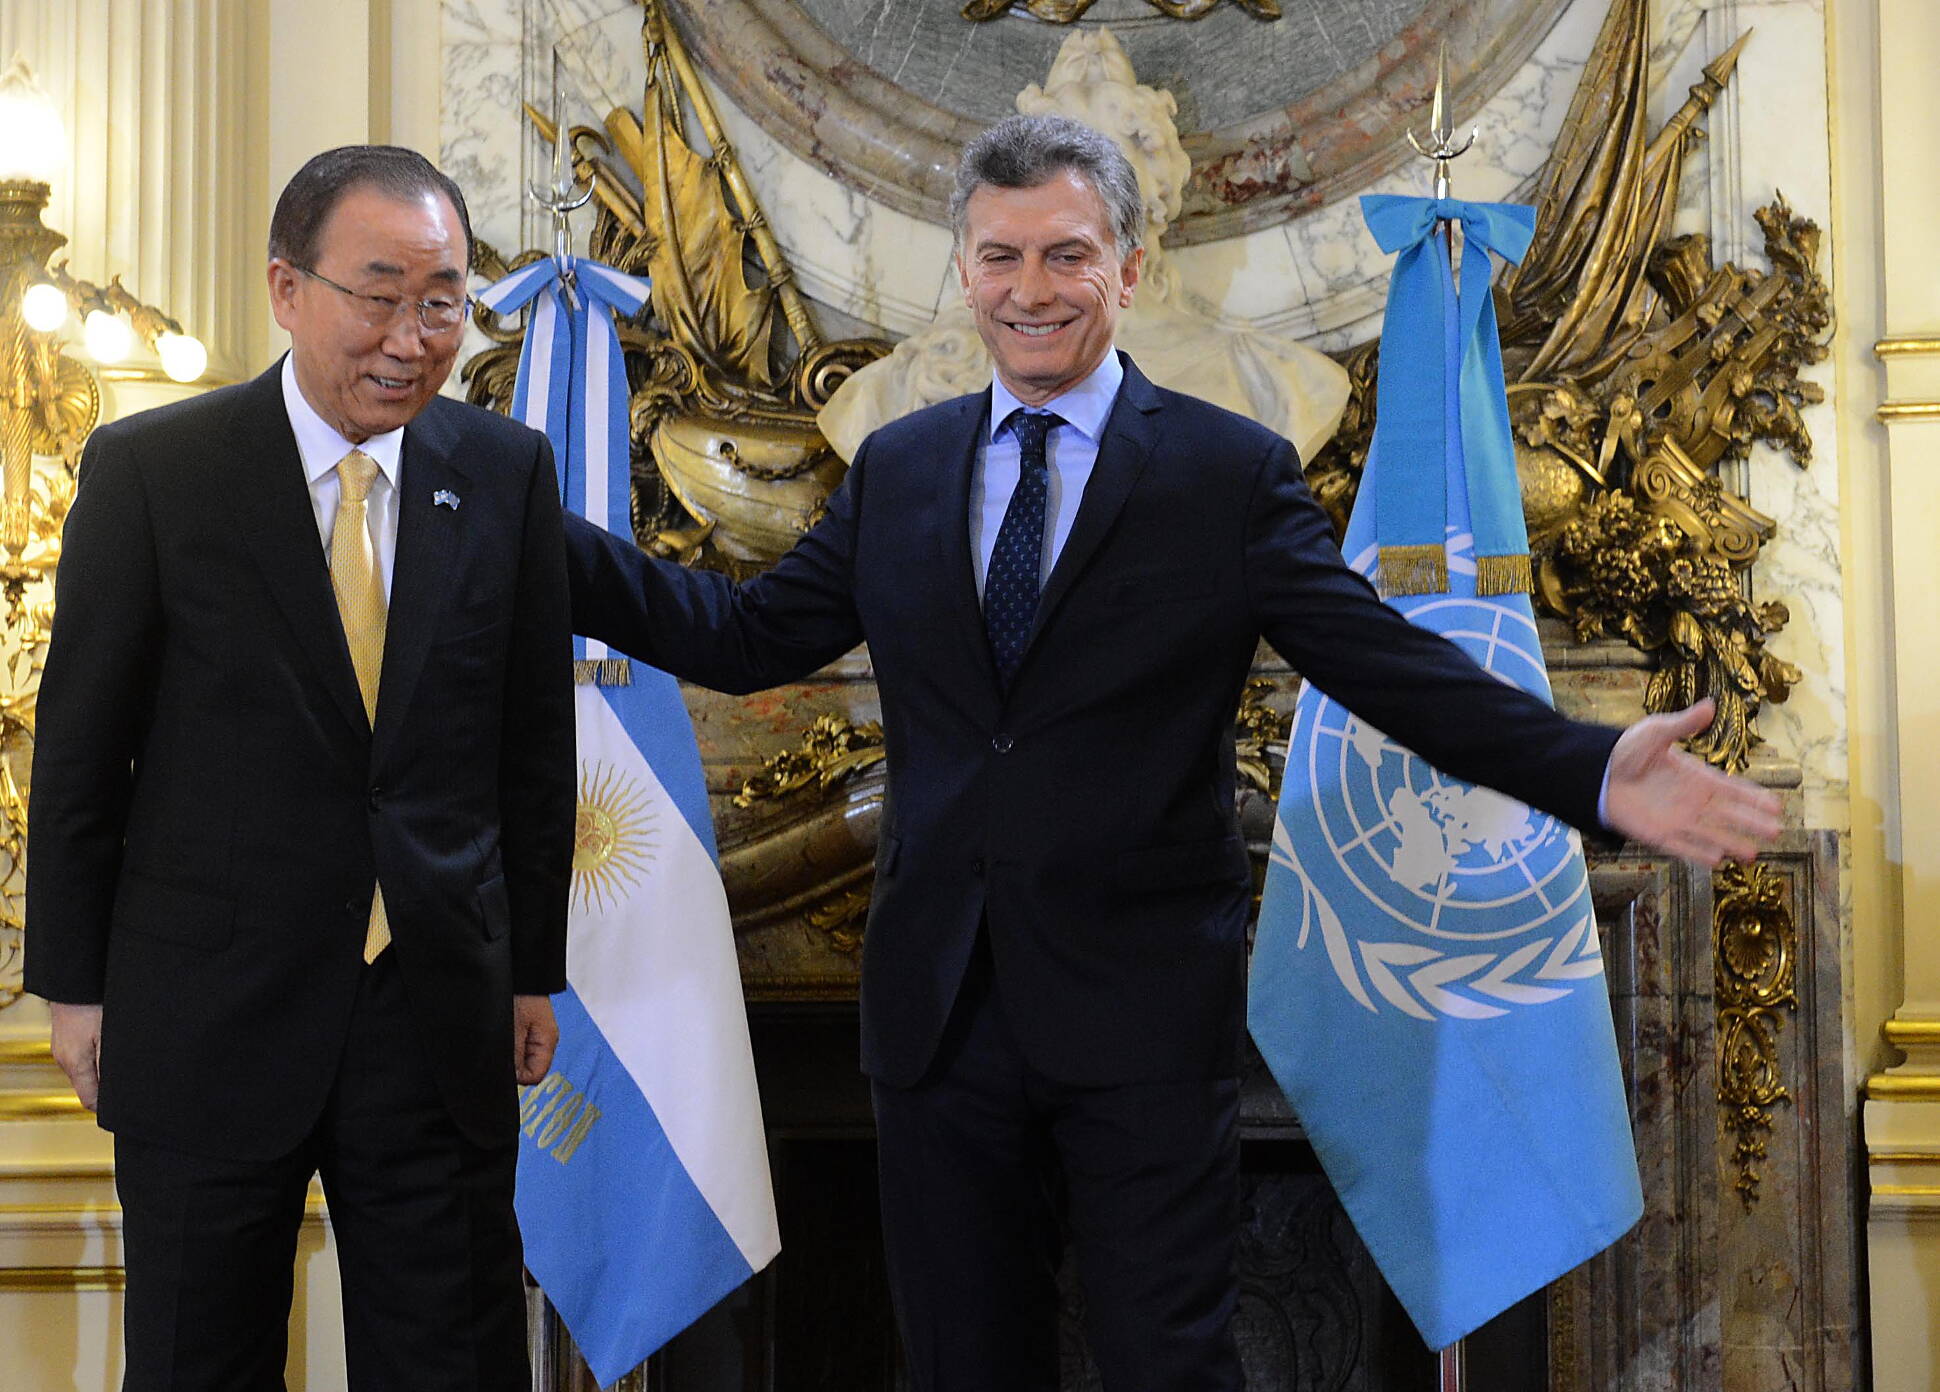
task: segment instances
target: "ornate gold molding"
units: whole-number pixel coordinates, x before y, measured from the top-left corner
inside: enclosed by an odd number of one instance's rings
[[[1889,1044],[1903,1051],[1922,1046],[1940,1046],[1940,1019],[1891,1019],[1883,1025],[1883,1034]]]
[[[1785,878],[1767,864],[1723,866],[1714,876],[1714,917],[1719,1069],[1718,1099],[1737,1138],[1732,1157],[1739,1174],[1734,1187],[1748,1209],[1759,1200],[1760,1171],[1776,1105],[1792,1099],[1782,1080],[1779,1044],[1784,1010],[1796,1010],[1795,970],[1797,931]]]
[[[11,1219],[52,1219],[78,1223],[105,1219],[112,1225],[119,1224],[123,1212],[122,1205],[116,1200],[81,1199],[65,1201],[0,1204],[0,1221]],[[328,1215],[324,1195],[314,1189],[305,1196],[304,1222],[314,1222]],[[35,1177],[42,1178],[76,1176],[37,1171]]]
[[[885,758],[883,731],[879,721],[856,724],[840,714],[825,713],[818,715],[803,734],[796,749],[784,751],[766,759],[763,771],[747,779],[733,801],[737,807],[748,808],[759,802],[783,798],[812,784],[824,795],[840,782]]]
[[[0,1162],[0,1181],[30,1180],[77,1181],[114,1178],[114,1168],[111,1156],[104,1155],[97,1159],[74,1161],[52,1164],[15,1160]]]
[[[1865,1085],[1865,1095],[1870,1100],[1940,1102],[1940,1075],[1879,1073],[1869,1076]]]
[[[1247,681],[1235,719],[1236,770],[1238,777],[1277,803],[1284,766],[1285,749],[1293,723],[1292,716],[1274,709],[1266,701],[1277,689],[1277,684],[1270,679],[1255,677]]]
[[[1881,359],[1904,356],[1940,356],[1940,337],[1928,336],[1898,336],[1882,338],[1876,341],[1873,351]]]
[[[0,1064],[20,1064],[52,1061],[51,1042],[45,1039],[33,1038],[0,1040]]]
[[[0,1122],[89,1117],[93,1115],[72,1092],[60,1091],[0,1092]]]
[[[72,1293],[77,1292],[121,1292],[125,1287],[125,1269],[117,1266],[0,1268],[0,1292]]]
[[[1899,400],[1882,402],[1876,409],[1876,417],[1883,422],[1940,420],[1940,400]]]

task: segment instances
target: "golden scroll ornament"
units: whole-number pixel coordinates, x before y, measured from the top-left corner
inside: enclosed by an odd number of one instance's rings
[[[1784,1010],[1796,1010],[1795,967],[1799,938],[1786,881],[1772,866],[1756,862],[1747,865],[1729,864],[1714,873],[1714,918],[1719,1070],[1718,1095],[1726,1126],[1736,1135],[1732,1158],[1738,1172],[1734,1187],[1747,1209],[1756,1204],[1776,1105],[1793,1100],[1781,1077],[1780,1040]]]
[[[1653,136],[1644,124],[1648,92],[1648,7],[1644,0],[1616,0],[1540,181],[1536,233],[1523,263],[1506,271],[1496,291],[1537,600],[1542,611],[1568,621],[1578,639],[1621,637],[1657,660],[1645,699],[1649,711],[1673,710],[1707,695],[1718,703],[1714,722],[1690,746],[1716,765],[1742,771],[1757,743],[1756,714],[1765,701],[1782,702],[1801,674],[1765,646],[1790,618],[1782,602],[1754,603],[1747,590],[1747,571],[1775,530],[1727,481],[1756,445],[1771,445],[1805,467],[1813,446],[1800,409],[1824,396],[1800,371],[1826,356],[1831,320],[1828,290],[1818,271],[1821,232],[1779,198],[1756,213],[1770,270],[1714,263],[1706,237],[1670,235],[1685,155],[1700,133],[1695,124],[1728,83],[1746,38],[1709,65],[1681,108]],[[1377,344],[1365,344],[1345,356],[1354,392],[1340,431],[1307,470],[1315,495],[1343,531],[1372,436]]]

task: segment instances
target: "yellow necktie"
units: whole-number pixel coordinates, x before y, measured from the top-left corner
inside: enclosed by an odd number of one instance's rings
[[[341,493],[331,538],[330,559],[331,578],[348,647],[368,719],[374,723],[383,654],[387,608],[376,554],[368,523],[368,496],[378,465],[360,450],[353,450],[336,465]],[[380,887],[373,896],[363,956],[367,963],[374,961],[392,939]]]

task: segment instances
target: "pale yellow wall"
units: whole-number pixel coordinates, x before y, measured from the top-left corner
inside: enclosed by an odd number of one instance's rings
[[[1929,0],[1840,0],[1829,6],[1836,212],[1833,233],[1840,327],[1837,344],[1852,793],[1850,1013],[1857,1061],[1871,1076],[1864,1113],[1869,1179],[1867,1243],[1874,1386],[1881,1392],[1923,1392],[1940,1387],[1940,933],[1940,645],[1932,638],[1940,601],[1940,300],[1935,258],[1940,226],[1940,6]]]
[[[0,0],[0,64],[20,50],[62,110],[72,151],[45,220],[69,236],[74,273],[100,283],[119,272],[135,295],[173,315],[211,346],[211,379],[236,380],[266,366],[285,345],[268,312],[261,271],[272,194],[305,158],[328,145],[369,140],[408,144],[436,157],[440,106],[440,20],[436,0],[12,0]],[[39,1002],[28,997],[0,1011],[0,1386],[11,1392],[109,1392],[120,1385],[119,1296],[99,1287],[119,1263],[118,1226],[106,1138],[87,1117],[63,1113],[64,1083],[43,1056],[47,1017]],[[288,1379],[293,1392],[343,1388],[341,1321],[326,1219],[318,1209],[303,1229]],[[122,376],[103,380],[104,418],[111,419],[184,393],[172,384]]]

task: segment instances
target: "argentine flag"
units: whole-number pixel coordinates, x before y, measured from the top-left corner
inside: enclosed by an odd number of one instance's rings
[[[1508,798],[1445,776],[1308,685],[1299,694],[1251,970],[1248,1024],[1366,1246],[1430,1347],[1442,1348],[1609,1245],[1641,1216],[1642,1200],[1584,857],[1575,831]],[[1489,287],[1489,250],[1520,260],[1534,220],[1528,208],[1387,197],[1362,200],[1382,248],[1400,253],[1383,330],[1376,433],[1344,548],[1351,566],[1381,583],[1397,611],[1453,640],[1500,679],[1551,697],[1528,593],[1527,551]],[[1466,236],[1460,299],[1436,223],[1459,220]]]
[[[616,1381],[775,1257],[779,1238],[741,985],[699,755],[675,679],[576,638],[579,795],[568,950],[568,989],[554,999],[561,1039],[549,1077],[523,1090],[516,1202],[527,1262],[603,1388]],[[498,282],[478,298],[499,314],[532,303],[512,413],[552,439],[568,508],[623,535],[630,535],[627,385],[612,314],[638,312],[648,283],[583,258],[574,260],[570,299],[556,260],[547,258]]]

